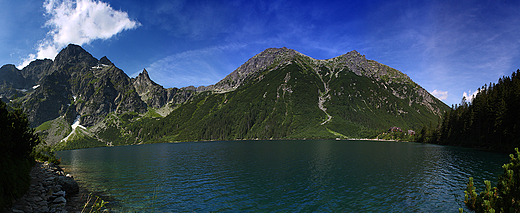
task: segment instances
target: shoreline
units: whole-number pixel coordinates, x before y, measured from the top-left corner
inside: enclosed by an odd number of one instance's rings
[[[14,200],[12,204],[3,209],[3,213],[41,212],[81,212],[87,200],[90,193],[87,189],[76,182],[70,174],[66,174],[60,166],[50,163],[36,161],[30,172],[31,185],[26,193],[20,198]]]

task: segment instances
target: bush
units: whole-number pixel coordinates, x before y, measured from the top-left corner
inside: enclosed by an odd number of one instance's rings
[[[31,155],[35,146],[40,143],[39,137],[34,133],[34,129],[30,128],[28,119],[21,109],[9,107],[5,103],[0,101],[0,187],[0,209],[9,204],[13,200],[23,195],[27,190],[30,184],[30,179],[29,172],[34,163],[33,155]]]
[[[465,203],[468,208],[477,212],[520,212],[520,151],[515,147],[516,157],[512,154],[510,156],[512,162],[503,165],[504,173],[499,176],[497,187],[491,187],[490,181],[484,181],[486,188],[484,191],[479,194],[476,192],[473,182],[473,178],[470,177],[465,194]]]
[[[54,152],[51,148],[50,146],[40,146],[36,148],[35,148],[31,156],[36,160],[40,161],[42,162],[47,161],[54,164],[59,165],[61,162],[61,160],[57,158]]]

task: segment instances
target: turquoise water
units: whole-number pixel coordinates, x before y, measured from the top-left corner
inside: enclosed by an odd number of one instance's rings
[[[508,154],[479,151],[472,149],[413,143],[357,141],[312,140],[308,141],[241,141],[176,143],[97,148],[57,152],[64,166],[74,175],[76,180],[91,190],[100,192],[110,197],[109,208],[120,211],[191,212],[353,212],[361,211],[384,212],[456,212],[463,204],[465,186],[469,177],[474,176],[478,189],[482,189],[484,179],[495,181],[497,176],[502,173],[501,165],[509,162]]]

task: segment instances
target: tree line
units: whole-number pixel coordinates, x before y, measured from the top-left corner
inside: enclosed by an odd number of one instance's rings
[[[437,126],[424,126],[419,134],[418,141],[422,142],[446,145],[451,145],[509,151],[519,146],[520,142],[520,69],[510,75],[499,78],[498,83],[492,83],[485,85],[478,89],[476,96],[470,101],[463,98],[460,104],[452,106],[451,110],[447,111]]]

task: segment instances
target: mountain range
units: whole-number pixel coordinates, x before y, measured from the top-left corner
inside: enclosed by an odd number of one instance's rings
[[[214,140],[263,139],[344,138],[372,138],[394,126],[404,129],[418,130],[425,125],[435,124],[449,107],[429,93],[400,71],[372,60],[355,51],[327,60],[317,60],[289,48],[269,48],[256,55],[214,85],[197,87],[165,88],[151,80],[146,69],[133,79],[128,76],[105,56],[98,60],[79,46],[71,44],[62,50],[54,60],[35,60],[21,70],[12,65],[5,65],[0,68],[0,97],[2,101],[23,107],[32,125],[47,143],[59,149],[66,149],[159,142]]]

